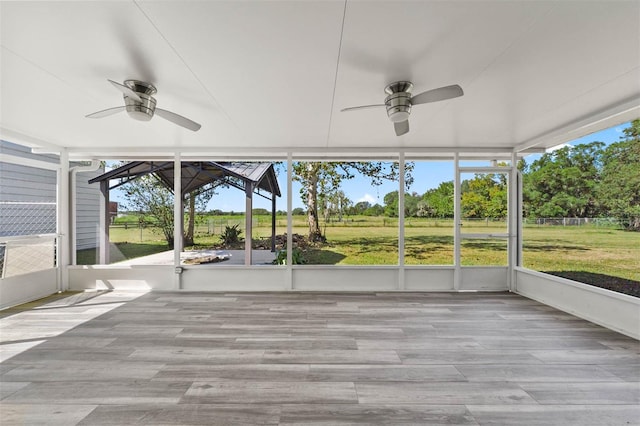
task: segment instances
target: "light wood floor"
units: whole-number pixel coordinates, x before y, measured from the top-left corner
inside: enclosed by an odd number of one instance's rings
[[[640,345],[637,341],[514,294],[376,293],[351,294],[269,293],[157,293],[137,294],[113,292],[100,294],[68,294],[24,307],[1,312],[1,381],[0,424],[94,425],[175,424],[346,424],[617,425],[640,424]]]

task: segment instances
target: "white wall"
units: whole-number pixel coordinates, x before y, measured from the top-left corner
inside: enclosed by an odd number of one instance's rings
[[[103,168],[95,172],[79,172],[76,176],[77,217],[76,222],[76,242],[78,250],[93,248],[97,247],[100,209],[100,191],[99,184],[89,184],[88,180],[104,173]]]
[[[562,278],[522,268],[516,268],[516,284],[515,288],[517,293],[595,323],[640,340],[640,298],[630,296]]]
[[[176,281],[175,267],[169,265],[125,266],[115,265],[69,266],[70,290],[79,290],[99,288],[137,288],[167,290],[220,291],[285,291],[289,290],[304,291],[454,291],[454,268],[447,266],[439,267],[355,266],[266,266],[256,265],[248,267],[242,266],[204,265],[181,266],[180,283]],[[461,289],[471,291],[507,291],[507,275],[506,268],[463,268]]]
[[[0,309],[2,309],[48,296],[57,292],[57,269],[52,268],[50,269],[0,279]]]
[[[110,289],[133,290],[171,290],[175,289],[174,282],[174,266],[159,266],[155,265],[147,266],[126,266],[114,267],[106,265],[93,265],[91,266],[72,266],[68,268],[69,290],[74,291],[80,291],[90,289]]]

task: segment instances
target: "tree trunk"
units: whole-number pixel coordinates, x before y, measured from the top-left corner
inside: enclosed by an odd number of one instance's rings
[[[307,210],[308,214],[309,236],[308,235],[309,241],[313,242],[320,241],[324,242],[325,240],[319,227],[318,213],[317,196],[318,179],[317,176],[312,176],[309,180],[307,188]]]
[[[188,224],[186,232],[184,236],[184,246],[190,246],[194,245],[194,239],[195,217],[195,193],[191,192],[189,195],[189,211]]]

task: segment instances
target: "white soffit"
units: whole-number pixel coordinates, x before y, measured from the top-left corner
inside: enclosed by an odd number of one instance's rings
[[[236,1],[0,2],[0,137],[16,141],[43,141],[43,147],[67,147],[72,156],[163,155],[174,152],[270,155],[287,151],[316,152],[367,152],[453,149],[505,150],[549,147],[640,116],[640,1],[427,1],[294,1],[288,2]],[[415,93],[450,84],[460,84],[466,93],[462,98],[414,107],[410,119],[411,132],[397,138],[383,108],[341,113],[343,107],[384,102],[384,88],[390,81],[413,80]],[[145,80],[158,86],[157,105],[203,124],[199,132],[184,130],[157,117],[146,123],[134,121],[124,113],[97,120],[84,118],[85,114],[123,104],[122,97],[105,79],[120,81],[130,78]]]

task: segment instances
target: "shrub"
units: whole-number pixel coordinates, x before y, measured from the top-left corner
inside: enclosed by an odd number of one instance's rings
[[[302,252],[299,248],[294,248],[292,251],[292,265],[301,264],[305,263]],[[281,265],[286,265],[287,257],[287,248],[277,251],[275,260],[273,262],[274,264]]]
[[[240,241],[239,237],[242,232],[238,224],[231,226],[225,226],[224,230],[220,236],[221,242],[225,245],[231,245],[239,243]]]

